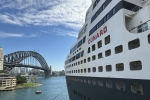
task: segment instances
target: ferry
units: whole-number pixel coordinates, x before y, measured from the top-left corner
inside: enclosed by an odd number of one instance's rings
[[[150,0],[92,0],[92,3],[86,13],[85,22],[82,28],[80,29],[76,43],[71,47],[70,52],[66,59],[65,64],[65,70],[67,86],[70,100],[150,100]]]

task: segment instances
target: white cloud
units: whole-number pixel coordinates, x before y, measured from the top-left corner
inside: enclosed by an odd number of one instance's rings
[[[50,31],[41,30],[42,33],[51,34],[53,34],[59,36],[66,36],[77,37],[78,35],[79,34],[75,31],[70,31],[62,29],[56,28],[55,28]]]
[[[17,33],[19,34],[15,33],[8,33],[0,31],[0,38],[6,38],[11,37],[20,38],[27,37],[25,38],[30,38],[38,36],[39,35],[35,34],[26,35],[22,33]]]
[[[0,13],[0,22],[5,23],[13,24],[21,26],[28,25],[51,26],[56,25],[64,25],[65,27],[69,27],[76,30],[79,30],[82,26],[84,22],[85,14],[87,10],[91,3],[91,0],[12,0],[2,0],[0,3],[0,10],[4,12],[2,13]],[[14,12],[11,12],[12,11]]]

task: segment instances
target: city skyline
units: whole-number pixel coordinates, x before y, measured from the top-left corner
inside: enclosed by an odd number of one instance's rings
[[[2,0],[2,2],[0,2],[0,28],[1,26],[0,33],[0,45],[3,49],[4,51],[4,55],[7,54],[18,51],[35,51],[39,53],[44,57],[47,62],[49,66],[52,66],[52,70],[58,71],[64,69],[64,63],[66,58],[70,51],[70,49],[75,42],[76,42],[78,33],[80,29],[84,23],[85,17],[86,12],[89,7],[91,3],[91,0],[54,0],[56,1],[48,0],[37,1],[33,0],[15,0],[13,1],[9,0]]]

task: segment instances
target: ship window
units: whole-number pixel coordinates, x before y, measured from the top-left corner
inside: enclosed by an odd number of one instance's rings
[[[102,47],[102,41],[101,40],[97,43],[98,47],[98,48]]]
[[[76,72],[77,74],[77,69]]]
[[[76,92],[76,97],[77,95],[77,90]]]
[[[96,72],[96,67],[94,67],[92,68],[93,72]]]
[[[84,70],[84,73],[86,73],[86,67]]]
[[[72,66],[73,68],[73,63]]]
[[[112,71],[112,66],[110,65],[106,65],[106,72],[108,72]]]
[[[78,73],[80,73],[80,70],[78,70]]]
[[[111,50],[110,49],[106,51],[105,50],[105,55],[106,57],[111,55]]]
[[[83,63],[82,59],[81,61],[81,65]]]
[[[80,40],[77,46],[78,49],[82,44],[82,40]]]
[[[99,24],[97,24],[96,27],[97,30],[99,28]]]
[[[116,88],[119,90],[125,91],[125,83],[121,82],[117,82],[116,84]]]
[[[116,64],[116,71],[123,71],[124,69],[124,64],[122,63],[118,63],[120,64]]]
[[[84,49],[81,53],[81,57],[83,57],[84,53]]]
[[[78,65],[80,65],[80,61],[78,61]]]
[[[79,81],[80,81],[79,77],[78,80]]]
[[[110,16],[109,18],[109,14],[107,14],[107,20],[109,20]]]
[[[106,38],[105,36],[105,45],[109,44],[110,42],[110,36],[109,34]]]
[[[78,91],[78,97],[80,97],[80,93]]]
[[[103,11],[105,8],[105,2],[102,6]]]
[[[102,58],[102,53],[99,53],[98,55],[98,59]]]
[[[74,65],[75,67],[75,62]]]
[[[83,79],[80,79],[81,82],[83,82]]]
[[[81,47],[78,49],[81,50]]]
[[[98,12],[98,10],[95,14],[95,18],[96,17],[99,15]]]
[[[84,59],[84,63],[86,63],[86,59]]]
[[[75,69],[74,72],[75,74]]]
[[[142,84],[134,83],[131,85],[131,90],[134,94],[135,93],[143,94],[143,85]]]
[[[84,81],[85,84],[87,82],[85,78]]]
[[[72,72],[73,74],[73,69]]]
[[[84,96],[84,100],[86,100],[86,96]]]
[[[100,20],[98,24],[99,24],[100,27],[102,24]]]
[[[90,73],[91,72],[91,68],[88,68],[88,72]]]
[[[90,57],[88,57],[88,62],[90,62]]]
[[[88,83],[91,84],[91,80],[89,79],[88,78]]]
[[[101,66],[99,66],[98,69],[99,72],[103,72],[103,67]]]
[[[132,71],[137,70],[141,70],[142,69],[142,65],[141,61],[133,61],[135,62],[130,62],[130,70]]]
[[[96,85],[96,80],[92,80],[92,84],[95,85]]]
[[[99,80],[98,83],[99,86],[103,86],[103,80]]]
[[[104,17],[104,24],[106,21],[106,17]]]
[[[77,61],[76,64],[77,66]]]
[[[114,7],[112,14],[113,12],[113,16],[116,12],[116,9]]]
[[[95,45],[96,44],[92,45],[92,51],[96,50],[95,49]]]
[[[80,94],[80,98],[82,99],[82,94]]]
[[[90,53],[90,46],[88,49],[88,53]]]
[[[128,46],[129,50],[137,48],[140,46],[140,42],[139,39],[137,39],[130,41],[128,44]]]
[[[123,50],[123,46],[121,45],[116,47],[115,48],[115,54],[121,53]]]
[[[92,58],[92,60],[96,60],[96,55],[93,55]]]
[[[83,73],[83,69],[81,69],[81,73]]]
[[[86,35],[83,39],[83,44],[84,44],[86,40]]]
[[[148,42],[150,45],[150,33],[148,36]]]
[[[112,81],[106,81],[106,87],[111,88],[113,87],[113,85]]]
[[[75,90],[73,90],[74,95],[75,94]]]

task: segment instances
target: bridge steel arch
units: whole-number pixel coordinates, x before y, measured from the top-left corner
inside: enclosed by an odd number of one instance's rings
[[[47,63],[45,59],[38,53],[34,51],[17,51],[19,52],[15,52],[5,55],[4,56],[4,69],[8,68],[9,67],[10,71],[15,67],[16,67],[15,64],[16,65],[20,64],[23,60],[29,57],[32,57],[38,60],[41,65],[42,68],[46,70],[43,71],[45,72],[45,76],[50,76],[50,71],[49,73],[50,68],[49,68]],[[14,66],[7,66],[9,65],[15,65]]]

